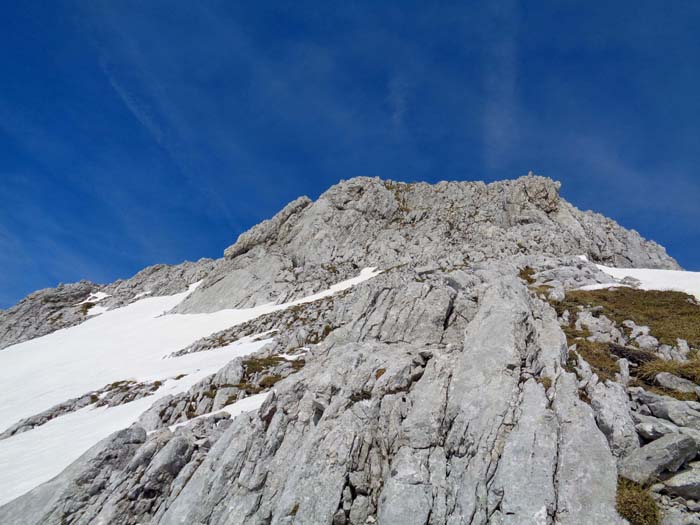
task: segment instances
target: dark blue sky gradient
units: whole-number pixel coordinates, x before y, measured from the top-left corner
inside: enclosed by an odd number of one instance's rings
[[[148,264],[219,256],[241,231],[268,217],[301,193],[314,198],[339,179],[367,175],[406,181],[491,180],[516,177],[531,171],[563,181],[563,195],[581,209],[595,209],[665,245],[685,268],[700,270],[699,177],[700,155],[700,1],[545,2],[415,2],[289,2],[269,3],[217,1],[87,1],[15,2],[4,5],[0,33],[0,308],[9,306],[33,290],[83,278],[103,282],[129,276]]]

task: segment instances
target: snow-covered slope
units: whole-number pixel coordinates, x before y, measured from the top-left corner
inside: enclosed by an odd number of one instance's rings
[[[224,310],[209,314],[166,314],[194,290],[196,285],[191,286],[189,291],[171,296],[144,298],[125,307],[103,312],[76,326],[9,347],[0,353],[0,432],[20,420],[117,381],[132,380],[139,382],[159,381],[164,384],[151,395],[119,406],[94,408],[90,406],[56,418],[43,425],[0,441],[0,504],[9,501],[56,475],[90,447],[113,432],[131,424],[154,402],[167,395],[185,391],[204,377],[216,372],[233,359],[257,351],[269,342],[269,338],[246,338],[213,351],[193,353],[174,358],[166,357],[199,339],[218,331],[275,311],[324,298],[371,278],[379,273],[368,267],[355,277],[341,282],[322,292],[285,304],[269,304],[250,309]],[[243,400],[243,407],[253,407],[248,400]]]
[[[647,269],[615,268],[599,265],[598,266],[601,270],[617,279],[623,279],[626,277],[631,277],[640,281],[640,288],[646,290],[671,290],[684,292],[694,296],[700,300],[700,272],[696,272],[669,270]]]

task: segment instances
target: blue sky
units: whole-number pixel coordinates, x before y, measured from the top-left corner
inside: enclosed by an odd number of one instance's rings
[[[516,177],[531,171],[561,180],[565,197],[580,208],[597,210],[665,245],[685,268],[700,270],[700,96],[700,1],[545,2],[285,2],[175,1],[59,1],[5,3],[0,30],[0,306],[5,308],[35,289],[86,278],[102,283],[129,276],[148,264],[219,256],[241,231],[270,216],[299,194],[315,197],[339,179],[365,175],[408,181],[491,180]]]

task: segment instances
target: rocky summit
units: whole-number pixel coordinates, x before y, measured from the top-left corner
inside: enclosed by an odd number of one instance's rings
[[[361,177],[338,183],[314,201],[302,196],[239,237],[219,259],[147,268],[132,278],[106,285],[84,282],[36,292],[0,315],[0,364],[5,354],[18,362],[41,346],[46,354],[99,326],[161,298],[176,297],[156,320],[212,320],[207,329],[171,342],[169,331],[157,336],[165,346],[158,362],[176,364],[248,347],[190,385],[174,364],[160,377],[115,377],[113,382],[37,405],[0,428],[0,448],[30,454],[40,444],[30,436],[56,428],[75,429],[68,418],[115,414],[134,406],[144,407],[119,430],[88,446],[65,468],[33,483],[0,508],[1,524],[296,524],[513,524],[700,524],[700,308],[698,297],[679,291],[657,291],[640,276],[619,277],[611,268],[632,268],[641,275],[686,275],[662,247],[596,213],[580,211],[560,197],[560,184],[547,178],[532,175],[489,184],[478,182],[404,183]],[[35,360],[17,370],[29,377],[47,371]],[[225,314],[231,321],[213,323]]]

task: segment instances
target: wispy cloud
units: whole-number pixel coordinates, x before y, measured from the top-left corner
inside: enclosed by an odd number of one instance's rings
[[[122,84],[108,66],[105,56],[99,58],[99,63],[101,68],[115,92],[130,112],[150,134],[158,144],[164,147],[166,146],[162,129],[155,121],[153,113],[147,106],[125,87]]]
[[[234,230],[240,227],[226,202],[211,180],[214,175],[201,176],[201,169],[198,165],[200,153],[192,148],[197,141],[196,125],[192,125],[178,105],[168,95],[174,86],[166,87],[162,79],[155,71],[158,67],[157,61],[165,61],[160,67],[182,72],[184,75],[192,73],[179,65],[177,52],[161,47],[150,53],[142,37],[146,34],[134,27],[135,21],[109,4],[92,5],[88,3],[85,7],[86,22],[85,27],[91,35],[95,46],[98,50],[100,67],[123,105],[145,129],[179,169],[181,175],[186,178],[191,189],[200,195],[217,216],[225,218]],[[187,76],[174,79],[175,88],[179,84],[183,86],[188,83]],[[194,6],[193,16],[201,16],[204,10]],[[198,97],[205,98],[207,93],[193,93],[194,103]]]
[[[388,100],[391,111],[391,121],[394,132],[399,134],[403,132],[404,128],[404,121],[407,111],[409,84],[405,79],[400,76],[395,76],[391,78],[388,87]]]
[[[484,160],[487,168],[500,168],[508,164],[509,152],[519,138],[517,94],[518,52],[517,42],[518,36],[518,3],[514,0],[498,0],[487,4],[487,19],[484,28],[483,85],[484,97],[482,124],[483,128]]]

